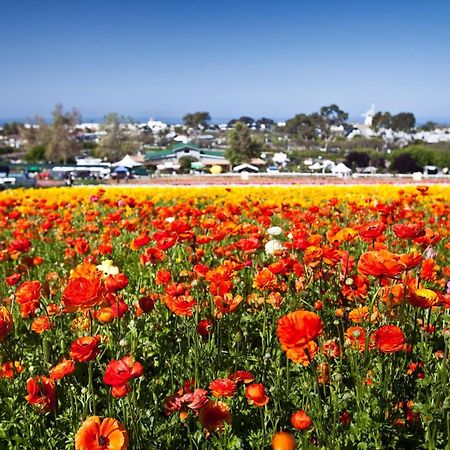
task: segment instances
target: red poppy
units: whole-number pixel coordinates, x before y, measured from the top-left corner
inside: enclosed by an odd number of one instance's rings
[[[6,283],[10,286],[12,286],[18,283],[21,279],[22,275],[19,273],[15,273],[11,275],[6,277]]]
[[[209,388],[211,391],[213,396],[217,398],[224,397],[233,397],[236,392],[237,388],[237,384],[230,379],[226,378],[221,378],[223,379],[218,379],[213,381],[209,384]]]
[[[395,235],[402,239],[416,239],[425,235],[425,229],[423,223],[400,223],[402,224],[397,224],[393,226],[393,230]]]
[[[26,281],[17,288],[15,292],[15,296],[17,303],[21,305],[30,302],[38,302],[41,294],[41,290],[42,284],[38,281]]]
[[[120,360],[114,360],[109,362],[106,368],[103,380],[105,384],[112,386],[112,395],[116,398],[120,398],[124,396],[129,392],[130,388],[128,384],[131,379],[140,377],[143,373],[143,367],[139,362],[135,362],[131,356],[125,356]]]
[[[30,404],[38,406],[40,410],[47,412],[53,410],[55,406],[56,400],[56,393],[55,382],[51,379],[44,376],[36,376],[35,378],[28,378],[26,387],[28,395],[25,398]]]
[[[128,435],[126,430],[123,425],[116,420],[111,418],[105,418],[102,422],[98,416],[94,416],[88,418],[85,420],[76,434],[75,439],[75,450],[126,450],[128,443]]]
[[[59,380],[66,376],[70,375],[74,372],[76,368],[75,363],[73,360],[63,360],[62,362],[58,364],[50,370],[49,375],[50,373],[50,378],[54,380]]]
[[[86,337],[81,337],[72,343],[69,354],[71,358],[78,362],[87,362],[95,359],[99,352],[99,344],[100,340],[99,336],[91,337],[90,335]]]
[[[207,404],[200,409],[199,420],[208,433],[213,432],[222,432],[226,423],[231,424],[231,417],[230,410],[229,406],[224,403],[220,401],[215,401],[209,400]]]
[[[0,378],[2,378],[13,379],[15,374],[19,374],[23,372],[24,368],[23,367],[20,363],[19,361],[14,361],[14,365],[12,361],[5,361],[7,362],[3,362],[0,366]]]
[[[278,286],[277,278],[268,268],[264,268],[262,271],[258,272],[254,279],[253,283],[253,287],[257,289],[262,290],[276,289]]]
[[[290,419],[292,425],[295,429],[300,430],[305,430],[311,427],[312,423],[312,419],[308,416],[304,410],[300,410],[294,413],[293,413]]]
[[[115,275],[110,275],[106,277],[105,282],[105,286],[107,290],[111,292],[115,292],[124,289],[128,284],[128,278],[123,273],[119,273]]]
[[[376,347],[383,353],[392,353],[400,351],[405,349],[405,337],[402,330],[398,326],[394,325],[385,325],[380,328],[375,332],[374,339]]]
[[[247,371],[242,371],[238,370],[230,375],[229,378],[237,383],[241,381],[245,384],[252,383],[250,382],[254,381],[254,377],[252,373]]]
[[[383,222],[377,221],[372,221],[361,227],[359,231],[360,236],[364,239],[369,240],[373,240],[381,236],[386,228],[386,226]]]

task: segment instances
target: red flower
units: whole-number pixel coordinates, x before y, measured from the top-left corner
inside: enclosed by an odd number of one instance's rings
[[[237,384],[232,380],[227,378],[222,378],[224,379],[219,379],[215,380],[210,383],[209,387],[214,397],[233,397],[236,392],[237,388]]]
[[[108,363],[103,379],[104,383],[113,387],[112,393],[115,398],[119,398],[125,396],[129,391],[129,386],[128,384],[131,379],[139,377],[143,374],[143,367],[139,362],[135,362],[131,356],[125,356],[120,360],[114,360]]]
[[[106,277],[105,282],[105,286],[107,290],[111,292],[115,292],[123,289],[127,286],[129,281],[125,274],[121,273],[119,273],[115,275],[110,275]]]
[[[254,381],[254,377],[252,373],[247,371],[236,371],[229,376],[229,378],[237,383],[241,381],[245,384],[252,383],[250,382]]]
[[[15,273],[7,277],[6,278],[6,283],[10,286],[12,286],[18,283],[20,280],[22,276],[20,273]]]
[[[377,347],[381,352],[386,353],[392,353],[404,350],[405,346],[405,337],[402,330],[398,326],[392,325],[385,325],[378,329],[375,333],[374,337],[375,343]]]
[[[25,281],[16,289],[15,294],[16,301],[21,305],[30,302],[38,302],[41,294],[41,290],[42,284],[38,281]]]
[[[53,410],[55,406],[56,394],[55,384],[54,380],[51,379],[44,376],[39,376],[28,379],[26,388],[28,393],[29,394],[25,397],[28,402],[33,405],[37,405],[41,410],[47,412]]]
[[[72,343],[69,354],[71,358],[78,362],[87,362],[95,359],[99,352],[99,344],[100,340],[99,336],[92,337],[89,336],[85,337],[79,337],[76,341]]]
[[[364,239],[371,240],[373,240],[381,236],[386,228],[386,226],[383,222],[377,221],[372,221],[363,226],[359,231],[360,236]]]
[[[269,397],[266,395],[264,385],[260,383],[254,383],[248,385],[245,390],[245,394],[248,400],[249,404],[253,404],[257,406],[262,406],[266,405],[269,401]]]
[[[219,432],[223,431],[225,423],[231,424],[231,419],[230,408],[225,403],[218,401],[212,401],[210,400],[204,407],[200,409],[199,420],[200,422],[207,431],[209,433],[214,431]]]
[[[396,236],[403,239],[416,239],[425,235],[425,229],[423,223],[400,223],[402,224],[397,224],[393,226],[393,230]]]
[[[210,320],[204,319],[199,321],[197,328],[199,335],[203,337],[207,337],[208,335],[212,334],[213,330],[213,324]]]
[[[293,413],[290,420],[292,425],[295,429],[301,430],[305,430],[311,427],[312,423],[312,419],[308,416],[304,410],[300,410],[294,413]]]

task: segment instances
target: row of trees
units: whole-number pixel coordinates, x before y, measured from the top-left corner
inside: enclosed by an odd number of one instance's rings
[[[402,131],[409,132],[414,129],[416,124],[416,120],[414,114],[407,112],[402,112],[398,114],[394,115],[388,112],[377,112],[374,116],[372,122],[372,127],[376,130],[383,128],[387,129],[391,129],[395,131]]]

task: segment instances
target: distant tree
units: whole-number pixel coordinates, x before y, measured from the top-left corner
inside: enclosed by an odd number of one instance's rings
[[[225,153],[225,157],[230,161],[232,165],[237,165],[243,163],[249,163],[252,159],[260,156],[262,149],[262,145],[259,143],[253,140],[249,129],[244,123],[237,121],[235,127],[230,131],[229,138],[229,146]]]
[[[196,129],[200,127],[205,128],[208,126],[208,123],[211,119],[209,112],[193,112],[195,113],[190,113],[186,114],[183,118],[184,125],[187,127]]]
[[[388,112],[377,112],[374,116],[372,120],[372,128],[376,130],[378,130],[382,128],[388,129],[392,128],[392,115]]]
[[[243,123],[249,127],[249,128],[252,127],[255,122],[255,121],[252,117],[246,116],[241,116],[238,120],[238,121]]]
[[[422,172],[423,168],[418,162],[412,154],[404,152],[405,153],[400,153],[393,158],[392,163],[390,167],[393,171],[400,173],[407,173]]]
[[[435,130],[438,126],[438,125],[436,122],[432,121],[428,121],[420,127],[421,130],[426,131],[431,131]]]
[[[52,123],[47,128],[41,123],[39,133],[46,135],[42,140],[47,140],[46,151],[46,157],[49,161],[66,163],[74,158],[80,150],[80,145],[75,139],[73,130],[80,121],[81,117],[79,112],[75,109],[64,112],[62,104],[57,104],[52,113]]]
[[[43,161],[45,160],[46,152],[46,147],[43,145],[36,145],[28,151],[25,155],[24,159],[28,162],[36,162]]]
[[[321,107],[320,111],[320,115],[324,120],[325,123],[331,126],[332,125],[338,126],[345,125],[348,119],[348,114],[342,110],[335,103],[330,105]]]
[[[358,168],[362,168],[366,167],[370,165],[370,156],[367,152],[359,151],[352,151],[347,154],[347,155],[345,159],[345,164],[349,167],[353,169]]]
[[[312,117],[303,113],[301,113],[290,119],[286,121],[285,131],[290,135],[296,136],[298,138],[305,141],[314,140],[316,136],[316,126]]]
[[[198,160],[198,159],[192,156],[186,155],[188,156],[183,156],[179,159],[180,169],[179,169],[181,173],[189,173],[192,167],[192,163],[199,161]]]
[[[392,122],[391,126],[393,130],[398,131],[403,131],[408,132],[414,129],[416,121],[414,114],[407,112],[402,112],[393,116],[392,117]]]
[[[261,128],[261,126],[264,126],[265,128],[269,128],[269,129],[275,125],[275,121],[269,118],[262,117],[255,122],[255,124],[257,128]]]
[[[137,136],[131,136],[131,134],[127,132],[125,126],[131,120],[121,116],[117,113],[113,112],[114,113],[108,113],[105,117],[101,129],[106,132],[106,135],[101,138],[97,153],[101,156],[106,158],[111,161],[116,161],[122,158],[128,153],[134,152],[140,145],[137,141]]]
[[[0,129],[0,135],[7,136],[16,136],[20,134],[20,131],[23,125],[18,122],[14,121],[12,122],[8,122],[2,125]]]

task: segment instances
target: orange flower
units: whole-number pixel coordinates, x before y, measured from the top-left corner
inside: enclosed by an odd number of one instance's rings
[[[260,407],[265,405],[269,402],[269,398],[266,394],[265,389],[263,384],[259,383],[252,383],[247,386],[245,390],[245,394],[248,400],[248,404],[253,404]]]
[[[243,300],[242,296],[238,295],[234,296],[230,293],[227,293],[222,296],[214,296],[214,303],[219,310],[222,314],[234,312],[238,307]]]
[[[75,450],[125,450],[128,445],[128,435],[126,430],[123,425],[116,420],[111,418],[105,418],[102,422],[98,416],[92,416],[85,420],[76,434],[75,439]]]
[[[299,346],[293,347],[286,349],[286,356],[294,362],[299,363],[306,367],[308,366],[312,360],[316,355],[318,351],[318,347],[315,341],[310,341],[303,345]]]
[[[36,376],[38,377],[28,379],[26,387],[28,394],[25,398],[29,403],[33,405],[37,405],[41,410],[47,412],[53,410],[55,406],[56,394],[55,382],[51,379],[44,376]]]
[[[227,398],[233,397],[236,392],[237,388],[237,384],[232,380],[227,378],[219,379],[213,381],[209,384],[209,388],[211,391],[213,396],[217,398],[222,397],[229,397]]]
[[[6,307],[2,306],[0,306],[0,342],[3,342],[13,327],[13,318],[10,312]]]
[[[92,360],[98,355],[99,351],[99,343],[100,339],[99,336],[92,337],[88,336],[86,337],[81,337],[72,343],[69,354],[71,358],[78,362],[87,362]]]
[[[290,420],[292,425],[295,429],[301,430],[305,430],[311,427],[312,423],[312,419],[308,416],[304,410],[300,410],[294,413],[293,413]]]
[[[362,254],[358,262],[358,271],[364,275],[371,275],[377,277],[394,277],[405,270],[405,265],[399,261],[399,256],[386,250],[381,250],[377,251],[370,251]]]
[[[200,409],[199,417],[199,421],[207,431],[209,433],[214,431],[219,432],[223,431],[225,423],[231,424],[231,417],[230,410],[229,406],[224,403],[220,401],[215,401],[209,400],[207,404]]]
[[[35,319],[34,319],[30,329],[37,334],[41,334],[50,329],[54,326],[53,325],[50,321],[48,317],[49,316],[41,316]]]
[[[67,311],[72,312],[79,309],[81,310],[90,308],[97,305],[103,304],[101,279],[97,276],[88,278],[83,277],[71,278],[69,281],[62,295],[62,300]]]
[[[398,237],[402,239],[416,239],[425,235],[424,223],[400,223],[402,224],[397,224],[393,226],[394,234]]]
[[[39,300],[41,293],[41,288],[42,286],[40,282],[35,280],[36,281],[26,281],[20,285],[17,289],[15,293],[15,297],[17,302],[20,306],[22,317],[28,317],[34,314],[39,305]]]
[[[375,344],[380,351],[384,353],[392,353],[400,351],[405,348],[405,337],[402,330],[398,326],[394,325],[385,325],[378,329],[375,333],[374,338]]]
[[[74,372],[76,368],[75,363],[73,360],[63,360],[63,361],[51,369],[49,375],[50,373],[50,378],[54,380],[59,380],[66,376],[70,375]]]
[[[15,374],[19,374],[23,372],[24,368],[23,367],[20,363],[19,361],[14,361],[14,366],[12,362],[13,361],[5,361],[7,362],[3,362],[0,366],[0,378],[4,378],[13,379]]]
[[[312,312],[304,310],[299,310],[294,312],[289,313],[278,320],[277,334],[283,349],[284,350],[294,347],[301,346],[318,337],[322,333],[323,326],[321,318],[316,314]]]
[[[273,437],[272,442],[272,446],[273,450],[294,450],[296,446],[296,442],[295,439],[291,433],[283,431],[281,431],[276,433]]]
[[[265,268],[263,270],[257,273],[254,279],[253,283],[253,287],[257,289],[262,290],[276,289],[278,286],[277,278],[269,269]]]
[[[369,318],[369,308],[366,306],[361,306],[363,307],[356,308],[351,311],[348,315],[349,319],[353,322],[356,323],[360,323],[363,321],[369,321],[373,323],[377,321],[379,314],[377,309],[374,305],[373,307],[371,316]]]
[[[365,333],[363,328],[359,326],[352,326],[347,329],[345,333],[345,338],[347,342],[349,342],[351,347],[358,350],[362,353],[365,349]]]
[[[416,289],[414,288],[408,301],[413,305],[417,307],[426,308],[431,308],[440,304],[441,302],[438,294],[434,291],[429,289],[423,288]]]

